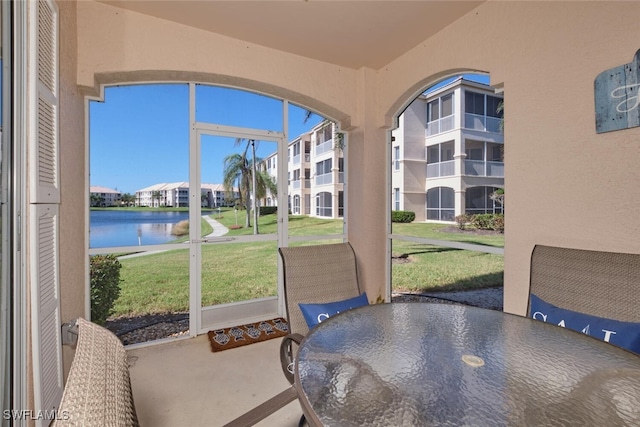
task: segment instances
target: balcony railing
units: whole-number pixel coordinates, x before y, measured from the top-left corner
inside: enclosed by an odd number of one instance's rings
[[[455,173],[455,163],[452,159],[451,161],[449,161],[434,163],[427,164],[427,178],[441,177],[446,176],[453,176]]]
[[[338,183],[344,183],[344,172],[339,172],[338,175]]]
[[[454,129],[455,115],[452,115],[445,117],[427,123],[426,135],[430,136],[434,135]]]
[[[296,164],[300,164],[301,157],[299,153],[298,155],[294,155],[293,158],[293,162],[294,166]]]
[[[326,173],[328,174],[317,175],[315,178],[315,185],[323,185],[330,184],[333,182],[332,177],[333,179],[332,173]]]
[[[465,113],[465,128],[470,129],[498,133],[500,132],[500,124],[502,119],[480,115]]]
[[[301,179],[297,180],[293,180],[289,182],[291,183],[292,189],[300,189],[304,184],[304,188],[311,188],[311,180],[309,179]]]
[[[319,155],[332,150],[333,148],[333,140],[331,139],[315,146],[315,155]]]
[[[504,162],[496,162],[490,161],[486,162],[481,160],[465,160],[465,175],[479,176],[500,177],[504,177]]]

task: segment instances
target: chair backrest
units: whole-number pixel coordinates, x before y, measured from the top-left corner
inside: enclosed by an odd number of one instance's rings
[[[537,245],[532,252],[530,282],[530,292],[548,303],[562,308],[595,316],[629,322],[640,322],[640,254],[631,254],[574,249]]]
[[[279,252],[283,262],[284,273],[285,300],[290,332],[304,335],[308,334],[308,328],[298,304],[303,303],[326,303],[346,299],[360,295],[356,264],[356,257],[353,249],[349,243],[333,244],[279,248]]]
[[[82,318],[78,318],[78,340],[76,350],[58,412],[64,416],[54,422],[54,427],[71,426],[106,426],[133,427],[139,425],[133,400],[126,350],[118,338],[110,330],[90,322]]]

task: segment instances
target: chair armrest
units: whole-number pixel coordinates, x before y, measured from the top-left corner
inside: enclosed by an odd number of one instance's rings
[[[289,403],[297,399],[297,393],[294,387],[289,387],[289,388],[230,422],[224,425],[224,427],[242,427],[253,426],[285,406]]]
[[[305,337],[298,333],[292,333],[284,337],[281,343],[280,350],[280,359],[283,372],[290,384],[294,384],[294,367],[295,355],[292,343],[299,345]]]

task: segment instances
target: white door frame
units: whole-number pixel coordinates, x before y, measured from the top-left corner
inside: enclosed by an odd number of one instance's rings
[[[190,130],[189,221],[191,225],[189,233],[189,275],[190,279],[189,300],[189,330],[192,337],[212,329],[259,321],[283,315],[284,309],[283,285],[280,263],[278,267],[277,296],[206,307],[201,307],[201,268],[203,244],[220,244],[226,242],[245,242],[276,241],[278,246],[286,246],[287,238],[288,213],[287,196],[287,180],[282,178],[287,175],[287,133],[198,122],[195,116],[195,83],[190,83]],[[239,236],[204,241],[201,236],[201,145],[203,136],[217,136],[275,142],[277,146],[278,186],[278,230],[276,235],[261,235]],[[283,100],[283,129],[287,129],[288,113],[288,102]]]

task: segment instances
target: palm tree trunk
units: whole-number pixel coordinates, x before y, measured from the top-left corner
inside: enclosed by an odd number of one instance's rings
[[[255,145],[255,141],[253,140],[251,141],[252,147],[252,173],[253,203],[254,226],[253,231],[254,235],[258,235],[258,207],[257,198],[256,175],[256,168]]]

